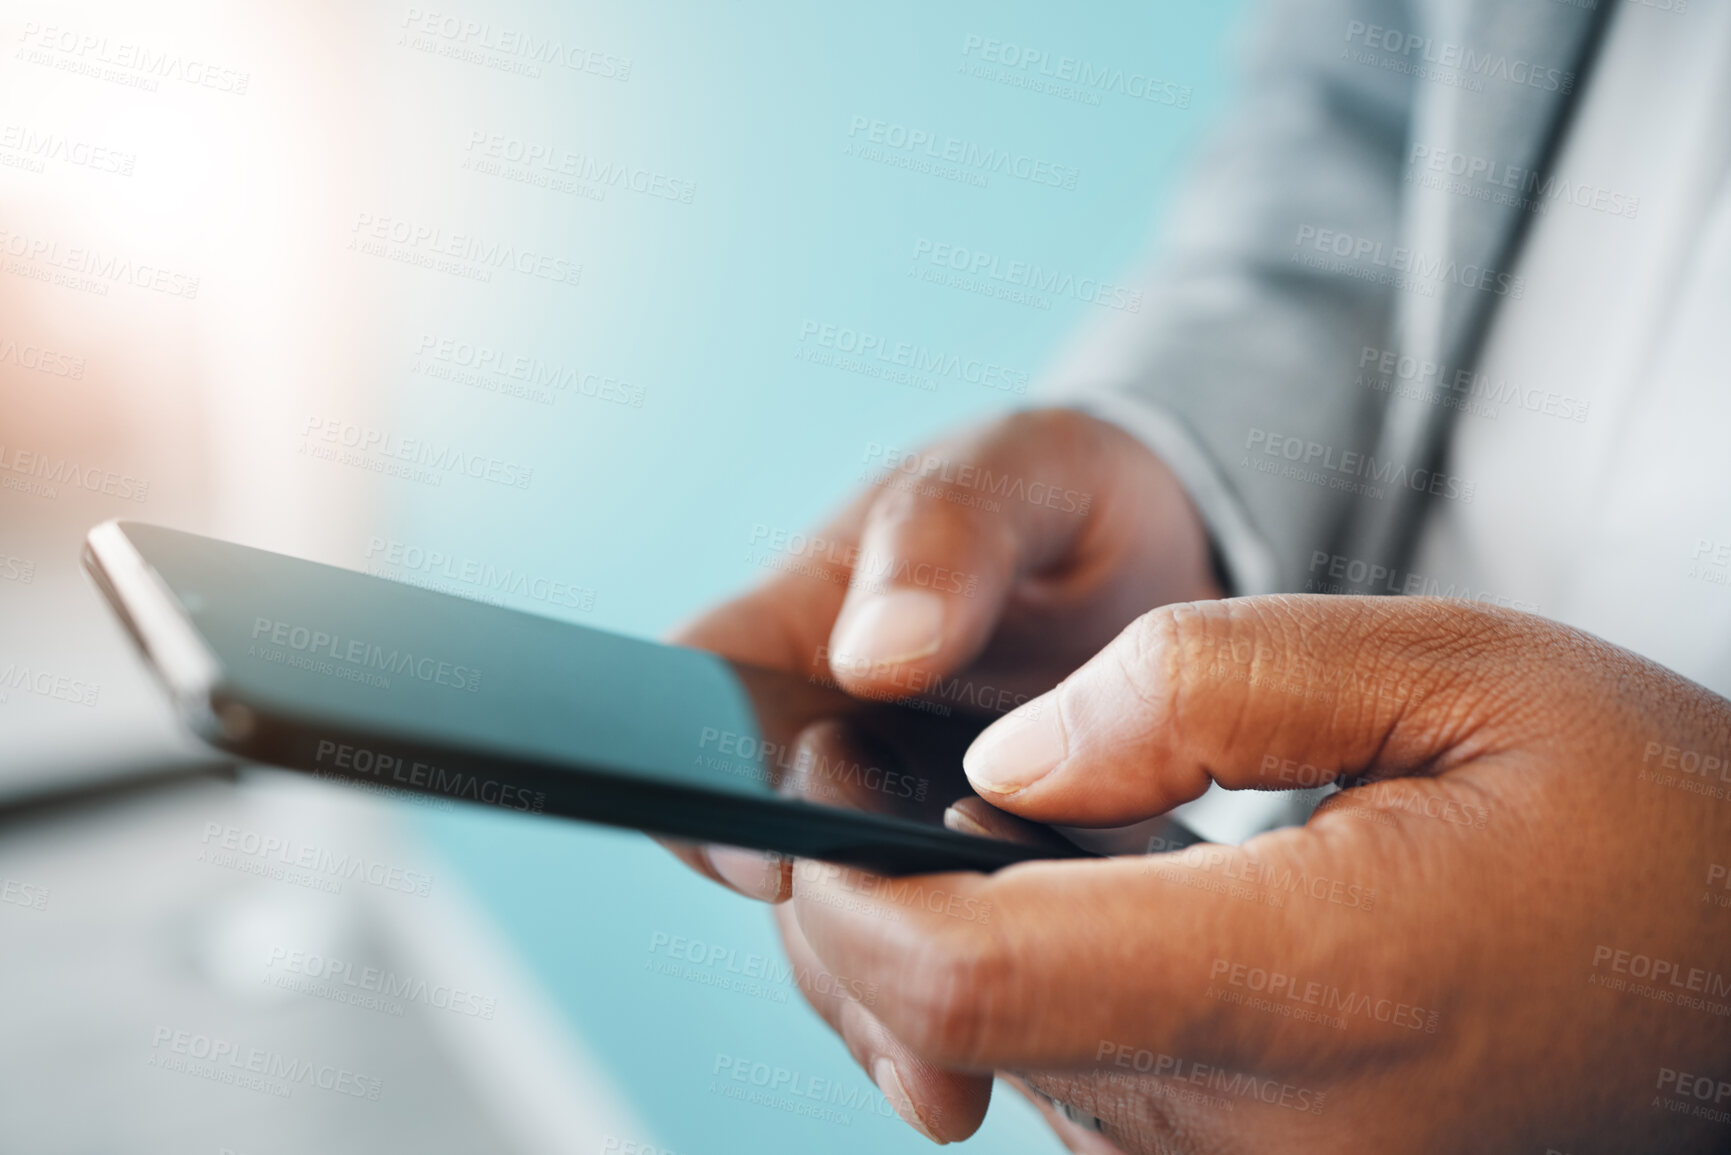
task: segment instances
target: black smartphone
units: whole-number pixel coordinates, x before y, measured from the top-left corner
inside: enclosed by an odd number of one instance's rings
[[[90,531],[84,564],[171,695],[182,719],[202,740],[245,759],[325,777],[447,797],[527,813],[555,815],[853,865],[891,874],[993,869],[1022,860],[1089,854],[1055,831],[1016,820],[973,793],[961,769],[961,753],[990,719],[927,703],[860,701],[813,677],[737,664],[703,651],[641,640],[171,529],[110,521]]]

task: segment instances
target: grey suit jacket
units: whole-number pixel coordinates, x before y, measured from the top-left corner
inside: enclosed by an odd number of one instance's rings
[[[1139,436],[1174,468],[1206,519],[1234,594],[1304,590],[1336,557],[1369,593],[1408,563],[1428,501],[1471,496],[1471,482],[1447,474],[1448,381],[1471,367],[1497,302],[1524,289],[1510,269],[1532,212],[1492,184],[1548,165],[1613,0],[1588,8],[1544,0],[1265,0],[1246,49],[1245,93],[1179,199],[1142,308],[1088,334],[1046,383],[1049,399],[1093,411]],[[1436,178],[1432,163],[1473,173],[1470,196]],[[1403,396],[1391,383],[1429,382]]]

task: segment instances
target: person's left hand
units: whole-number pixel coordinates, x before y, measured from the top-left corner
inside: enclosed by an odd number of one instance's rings
[[[1073,1150],[1151,1152],[1687,1151],[1725,1143],[1731,1113],[1731,791],[1731,703],[1635,655],[1537,617],[1430,599],[1267,597],[1165,607],[1141,618],[1060,687],[995,723],[968,752],[970,778],[996,804],[1030,820],[1116,826],[1164,812],[1207,788],[1294,789],[1338,780],[1356,785],[1328,799],[1306,826],[1267,833],[1238,848],[1203,846],[1164,856],[1026,863],[993,873],[885,879],[815,862],[797,864],[792,902],[778,917],[808,997],[904,1116],[934,1139],[963,1139],[980,1124],[993,1072],[1007,1073],[1100,1126],[1096,1133],[1045,1111]],[[836,974],[878,992],[870,1010],[847,998]]]

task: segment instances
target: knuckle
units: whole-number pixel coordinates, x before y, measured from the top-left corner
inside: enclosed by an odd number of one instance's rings
[[[1209,614],[1202,604],[1189,603],[1162,607],[1141,616],[1125,629],[1112,653],[1120,678],[1139,703],[1155,713],[1169,715],[1176,709],[1190,675],[1208,655]]]
[[[867,521],[873,535],[887,541],[923,536],[941,539],[945,532],[969,532],[978,520],[979,503],[970,499],[981,489],[981,466],[973,455],[962,453],[946,454],[936,450],[928,453],[918,475],[882,489],[873,501]]]
[[[1165,665],[1175,639],[1176,621],[1168,608],[1145,614],[1135,620],[1121,635],[1122,644],[1112,648],[1117,669],[1127,686],[1143,704],[1152,704],[1159,694],[1154,675]]]
[[[1001,506],[1006,485],[995,466],[976,464],[973,458],[958,456],[918,484],[887,489],[875,499],[866,520],[858,562],[885,564],[898,559],[957,567],[971,573],[1009,568],[1015,555],[1015,534],[1012,520],[995,515]]]
[[[1412,711],[1419,711],[1442,732],[1459,735],[1498,711],[1506,693],[1540,641],[1530,625],[1509,612],[1451,599],[1385,599],[1398,604],[1374,607],[1362,623],[1354,654],[1360,668],[1374,677],[1381,693]]]
[[[952,934],[932,940],[915,958],[902,1011],[906,1020],[895,1024],[895,1033],[915,1052],[932,1061],[962,1067],[976,1067],[987,1051],[996,1008],[1001,1007],[1010,969],[990,938],[977,934]]]
[[[1436,598],[1371,599],[1362,627],[1361,645],[1384,661],[1428,664],[1443,658],[1453,662],[1477,658],[1520,638],[1506,614],[1471,602]]]

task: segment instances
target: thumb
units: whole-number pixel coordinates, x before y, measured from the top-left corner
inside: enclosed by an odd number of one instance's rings
[[[1506,687],[1522,665],[1515,638],[1520,615],[1436,599],[1276,595],[1162,607],[1143,616],[1056,688],[998,720],[978,737],[963,759],[971,783],[992,803],[1028,819],[1080,826],[1120,825],[1151,817],[1200,796],[1213,781],[1229,789],[1300,789],[1358,777],[1442,771],[1471,746],[1480,751],[1498,718],[1512,709]]]
[[[877,493],[865,513],[847,592],[824,654],[841,687],[865,697],[919,697],[942,691],[942,680],[973,662],[992,639],[1019,580],[1071,559],[1089,523],[1094,490],[1101,481],[1102,444],[1113,431],[1080,415],[1061,411],[1033,411],[1014,415],[979,432],[914,455],[885,450]],[[962,702],[1002,713],[1003,704],[964,698]]]

